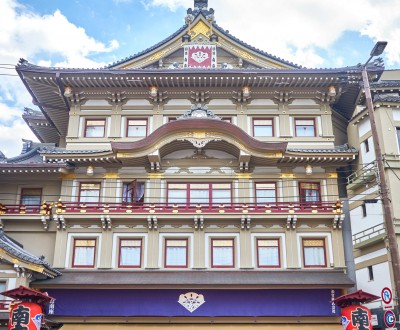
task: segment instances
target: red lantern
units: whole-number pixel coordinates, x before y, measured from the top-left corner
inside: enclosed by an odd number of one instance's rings
[[[342,325],[344,330],[371,330],[373,329],[371,321],[371,313],[369,309],[363,306],[359,305],[351,305],[342,309]]]
[[[41,326],[42,318],[42,310],[41,306],[35,303],[31,302],[21,302],[11,307],[9,322],[8,330],[40,330]]]

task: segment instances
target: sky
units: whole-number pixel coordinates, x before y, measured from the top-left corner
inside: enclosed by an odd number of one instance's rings
[[[36,65],[81,68],[98,68],[137,53],[163,40],[184,25],[187,8],[193,7],[193,0],[0,0],[0,150],[8,158],[18,156],[22,148],[22,139],[38,141],[21,117],[25,107],[36,109],[29,94],[13,69],[21,57]],[[333,1],[305,0],[209,0],[209,7],[215,9],[215,18],[218,25],[245,42],[271,54],[309,68],[325,68],[350,66],[365,62],[376,41],[387,40],[388,45],[383,56],[387,69],[400,69],[400,5],[398,0],[337,0]]]

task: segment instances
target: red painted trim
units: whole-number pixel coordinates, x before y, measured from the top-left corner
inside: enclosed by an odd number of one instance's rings
[[[148,134],[148,118],[127,118],[126,127],[126,132],[125,136],[128,137],[141,137],[143,138],[147,136]],[[131,125],[129,125],[129,121],[131,120],[140,121],[146,121],[146,125],[132,125],[133,126],[145,126],[146,130],[145,136],[144,137],[142,136],[129,135],[129,128]]]
[[[255,117],[253,118],[252,119],[252,134],[255,138],[255,126],[268,127],[270,126],[266,125],[255,125],[255,121],[258,120],[271,120],[272,134],[271,136],[265,135],[260,135],[256,137],[274,137],[275,135],[275,126],[274,128],[275,121],[273,117],[264,118],[260,117]]]
[[[143,252],[142,245],[143,247],[143,242],[141,238],[120,238],[119,240],[119,244],[118,263],[118,267],[121,268],[141,268],[142,266],[142,250]],[[140,248],[139,246],[140,252],[140,258],[139,265],[121,265],[120,261],[121,259],[122,241],[140,241]],[[126,246],[124,247],[128,247],[130,246]],[[135,247],[137,246],[133,246],[131,247]]]
[[[257,250],[257,267],[260,268],[281,268],[281,257],[280,248],[281,250],[280,243],[280,239],[278,238],[257,238],[256,248]],[[278,265],[276,266],[266,266],[260,265],[259,254],[259,250],[260,246],[258,244],[259,241],[267,241],[277,241],[278,243],[277,250],[278,248]]]
[[[95,267],[95,263],[97,251],[97,239],[87,238],[74,238],[73,250],[72,267],[75,268],[93,268]],[[75,265],[75,257],[76,241],[78,241],[79,240],[83,240],[94,241],[95,243],[94,247],[89,247],[94,249],[93,260],[93,261],[92,265]]]
[[[106,119],[102,118],[86,118],[85,121],[84,133],[84,137],[93,138],[98,138],[105,137],[106,125]],[[102,121],[104,123],[103,128],[103,135],[98,137],[88,137],[87,134],[87,129],[88,125],[87,125],[89,121]]]
[[[188,247],[189,241],[188,243],[188,238],[180,239],[182,238],[168,238],[164,240],[164,268],[188,268]],[[171,266],[167,265],[167,253],[168,249],[167,242],[170,241],[185,241],[186,243],[185,250],[186,248],[186,256],[185,265],[179,266]],[[178,247],[180,247],[179,245]]]
[[[315,118],[295,118],[294,121],[294,132],[296,137],[298,137],[297,132],[297,121],[304,120],[312,120],[313,122],[314,135],[312,136],[298,136],[301,137],[316,137],[316,122]],[[310,125],[300,125],[303,126],[312,126]]]
[[[79,203],[83,203],[85,202],[81,202],[81,191],[83,190],[82,188],[82,184],[98,184],[99,186],[99,192],[98,203],[100,202],[101,192],[101,183],[99,182],[80,182],[79,191],[78,199]]]
[[[211,268],[234,268],[235,266],[235,239],[231,239],[227,238],[228,239],[222,238],[213,239],[215,238],[211,239]],[[231,245],[232,253],[232,261],[231,265],[223,266],[214,265],[214,248],[226,248],[224,247],[214,247],[214,241],[232,241],[232,247]]]
[[[133,142],[111,142],[112,148],[114,152],[121,151],[128,151],[133,150],[138,151],[146,149],[153,145],[167,141],[169,136],[184,132],[187,132],[189,126],[191,131],[199,129],[209,132],[217,132],[239,142],[249,149],[259,152],[282,152],[286,150],[287,146],[287,142],[272,143],[260,141],[251,136],[235,125],[223,121],[210,119],[204,119],[194,118],[196,119],[177,120],[164,124],[144,139]]]
[[[326,268],[327,266],[326,244],[326,242],[325,238],[303,237],[302,240],[302,244],[303,260],[303,264],[304,268]],[[321,240],[323,243],[324,259],[324,265],[306,265],[305,262],[305,253],[304,240]]]

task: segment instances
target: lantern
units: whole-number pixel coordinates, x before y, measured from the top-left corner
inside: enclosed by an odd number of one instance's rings
[[[40,305],[36,303],[30,302],[23,302],[16,304],[11,307],[9,321],[8,330],[16,330],[20,329],[33,330],[40,330],[42,321],[42,309]]]
[[[372,330],[373,328],[371,322],[371,313],[369,309],[363,306],[359,305],[351,305],[342,309],[342,325],[344,330]]]

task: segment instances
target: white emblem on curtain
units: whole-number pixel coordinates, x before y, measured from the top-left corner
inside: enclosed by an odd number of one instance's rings
[[[189,292],[185,294],[181,294],[179,297],[178,303],[179,303],[190,312],[192,313],[197,309],[203,304],[205,303],[204,297],[202,294],[198,294],[194,292]]]
[[[200,51],[193,53],[191,57],[194,60],[198,63],[202,63],[203,62],[209,58],[209,54],[201,51]]]

